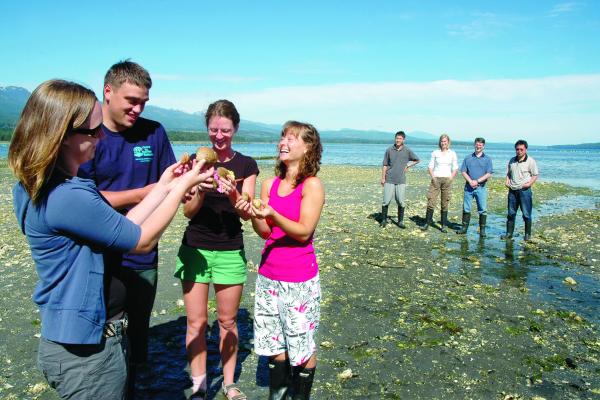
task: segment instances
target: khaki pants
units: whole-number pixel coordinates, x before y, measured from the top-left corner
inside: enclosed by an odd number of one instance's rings
[[[435,209],[435,205],[437,201],[438,197],[441,191],[441,211],[447,211],[448,207],[451,197],[451,191],[452,179],[449,177],[438,177],[431,180],[427,196],[428,201],[427,206],[428,209]]]

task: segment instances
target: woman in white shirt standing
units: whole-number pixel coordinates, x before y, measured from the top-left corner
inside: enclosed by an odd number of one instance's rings
[[[453,150],[450,150],[450,139],[448,135],[442,134],[439,139],[439,149],[432,152],[430,161],[428,167],[428,171],[432,179],[431,180],[427,196],[428,201],[426,215],[426,221],[421,230],[427,230],[429,226],[433,224],[433,213],[438,197],[441,192],[441,232],[448,232],[445,228],[448,224],[447,217],[448,211],[448,207],[451,197],[451,186],[453,181],[457,174],[458,169],[457,156]]]

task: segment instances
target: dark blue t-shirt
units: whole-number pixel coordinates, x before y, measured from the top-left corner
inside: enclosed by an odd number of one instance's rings
[[[94,159],[82,165],[79,170],[79,176],[94,180],[100,191],[119,191],[140,188],[158,181],[166,168],[176,162],[174,154],[166,133],[161,123],[139,117],[134,126],[122,132],[112,132],[103,125],[102,128],[105,136],[97,145]],[[127,254],[111,260],[110,264],[119,262],[124,266],[136,269],[147,269],[156,267],[158,263],[158,252],[156,248],[148,254]],[[122,209],[117,210],[125,214],[129,209]]]

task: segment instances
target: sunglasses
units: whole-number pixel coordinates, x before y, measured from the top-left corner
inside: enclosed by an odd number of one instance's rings
[[[95,128],[88,129],[82,128],[77,128],[72,130],[72,133],[81,134],[86,135],[93,138],[98,138],[102,135],[102,130],[101,125],[99,125]]]

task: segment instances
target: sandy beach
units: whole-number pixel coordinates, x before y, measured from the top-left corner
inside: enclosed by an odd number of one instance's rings
[[[522,241],[522,220],[517,219],[516,238],[508,242],[500,240],[506,211],[506,191],[500,178],[494,178],[489,187],[489,220],[488,237],[480,241],[474,216],[467,237],[430,228],[426,233],[417,228],[425,213],[428,178],[424,171],[411,171],[408,177],[407,229],[399,229],[393,222],[383,229],[378,226],[381,197],[380,168],[324,166],[320,175],[326,186],[326,205],[315,236],[323,293],[317,373],[313,393],[313,399],[587,399],[600,398],[600,192],[540,181],[534,187],[534,239],[528,243]],[[31,298],[36,275],[25,238],[20,232],[12,211],[11,188],[14,181],[4,159],[0,163],[0,339],[0,399],[58,399],[35,366],[40,325],[39,314]],[[184,346],[185,320],[180,284],[172,275],[175,257],[187,221],[180,212],[161,240],[160,277],[151,330],[150,368],[144,370],[139,389],[141,399],[184,399],[190,392]],[[244,224],[249,273],[239,315],[241,339],[238,366],[239,384],[251,399],[266,398],[269,389],[264,360],[252,352],[252,325],[254,282],[263,242],[254,233],[249,222]],[[212,397],[222,397],[217,392],[221,382],[214,306],[209,321],[209,375]],[[449,218],[458,228],[461,212],[463,180],[455,179]],[[259,181],[273,174],[271,166],[262,165]],[[392,204],[389,215],[395,221],[397,212]]]

